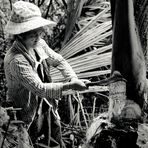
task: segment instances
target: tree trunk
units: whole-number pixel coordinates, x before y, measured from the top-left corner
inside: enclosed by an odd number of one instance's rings
[[[127,88],[126,92],[127,96],[127,99],[134,100],[141,108],[142,110],[144,103],[144,101],[147,100],[146,96],[146,67],[145,60],[143,52],[143,47],[140,36],[142,36],[143,35],[139,35],[139,25],[137,25],[136,20],[135,22],[137,15],[136,17],[134,13],[135,11],[135,7],[136,2],[131,0],[123,0],[125,1],[119,0],[115,0],[115,1],[111,3],[112,12],[113,18],[113,41],[112,62],[112,73],[115,71],[119,71],[123,77],[127,80]]]

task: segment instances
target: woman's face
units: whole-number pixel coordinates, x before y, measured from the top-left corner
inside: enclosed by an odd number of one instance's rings
[[[43,29],[41,28],[37,29],[36,29],[23,34],[21,38],[22,38],[22,41],[24,45],[25,45],[27,49],[34,48],[35,48],[39,40],[39,38],[40,38],[43,31]]]

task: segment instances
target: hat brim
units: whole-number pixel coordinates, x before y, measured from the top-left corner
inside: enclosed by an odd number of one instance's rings
[[[38,18],[35,18],[26,22],[19,23],[15,23],[10,21],[8,22],[5,28],[5,30],[7,33],[15,35],[30,31],[35,29],[49,25],[51,27],[57,26],[55,25],[58,23],[48,20],[47,20],[41,17],[36,17]]]

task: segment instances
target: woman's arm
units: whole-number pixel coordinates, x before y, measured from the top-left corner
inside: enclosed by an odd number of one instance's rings
[[[46,59],[48,63],[52,66],[56,68],[61,72],[65,79],[70,80],[73,78],[77,78],[77,77],[74,71],[68,62],[59,54],[54,51],[50,48],[49,47],[43,39],[42,41],[41,39],[40,44],[42,44],[43,51],[44,49],[45,51],[48,56],[48,58]]]
[[[57,98],[57,99],[61,97],[63,88],[63,84],[61,83],[43,83],[36,72],[33,70],[31,66],[27,60],[19,59],[13,59],[10,64],[11,70],[12,75],[17,78],[18,82],[19,80],[21,84],[33,93],[38,96],[44,98]]]
[[[77,79],[74,80],[70,82],[64,83],[43,83],[36,72],[33,69],[29,63],[26,59],[13,59],[10,64],[11,72],[12,75],[17,78],[18,81],[26,88],[34,94],[42,98],[53,98],[57,99],[61,98],[62,95],[62,91],[65,90],[71,89],[76,90],[82,90],[86,89],[86,88],[85,84],[81,81]]]

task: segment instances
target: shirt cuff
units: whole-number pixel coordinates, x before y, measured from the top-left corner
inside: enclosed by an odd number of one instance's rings
[[[47,94],[46,93],[48,99],[48,97],[55,99],[59,99],[58,100],[62,97],[63,83],[51,83],[49,84],[49,83],[44,85],[46,85],[47,92],[46,90]]]

